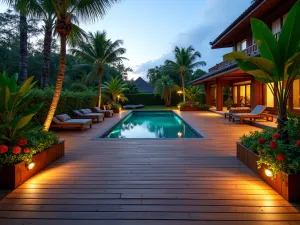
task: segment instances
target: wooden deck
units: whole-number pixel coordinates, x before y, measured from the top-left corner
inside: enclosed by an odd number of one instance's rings
[[[3,198],[0,204],[0,224],[7,225],[23,224],[38,225],[63,225],[67,224],[80,225],[91,224],[116,225],[252,225],[293,225],[300,224],[300,212],[296,205],[292,205],[287,202],[235,158],[235,143],[241,135],[250,131],[260,129],[247,125],[231,124],[221,116],[210,112],[181,112],[180,115],[192,125],[203,132],[209,139],[200,140],[89,140],[95,135],[118,121],[121,115],[106,119],[103,123],[97,124],[92,129],[85,132],[75,131],[68,131],[60,132],[61,137],[66,140],[66,156],[33,178],[11,193],[2,192]]]

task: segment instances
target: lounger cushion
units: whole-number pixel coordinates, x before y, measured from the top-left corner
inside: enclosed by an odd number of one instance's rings
[[[55,116],[62,122],[65,122],[71,119],[72,118],[68,115],[66,114],[63,114]]]
[[[251,116],[249,117],[253,116],[257,116],[257,114],[249,113],[232,113],[234,114],[230,114],[234,117],[239,117],[244,116],[242,117],[247,116]]]
[[[82,116],[85,115],[78,110],[73,110],[73,113],[78,116]]]
[[[136,107],[136,105],[127,105],[123,106],[123,109],[135,109]]]
[[[93,122],[92,121],[91,119],[71,119],[67,121],[65,121],[65,123],[78,124],[84,124],[89,122]]]
[[[79,111],[83,114],[85,114],[90,113],[85,110],[87,109],[81,109]]]
[[[104,117],[104,114],[102,113],[89,113],[84,115],[85,116],[95,116]]]
[[[56,117],[53,117],[52,121],[57,124],[63,123]]]
[[[259,114],[263,113],[263,112],[266,108],[266,106],[264,105],[258,105],[250,112],[253,114],[259,115]]]
[[[92,110],[88,109],[84,109],[87,111],[85,112],[92,113]]]
[[[98,107],[94,107],[94,109],[93,107],[94,111],[99,112],[103,111]]]

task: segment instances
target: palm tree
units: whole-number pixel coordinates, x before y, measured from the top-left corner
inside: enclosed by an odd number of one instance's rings
[[[51,55],[51,48],[53,37],[55,33],[55,23],[57,19],[57,16],[53,7],[51,1],[40,1],[36,6],[35,13],[38,17],[42,19],[44,23],[43,27],[44,31],[43,56],[43,60],[41,72],[41,76],[40,87],[43,88],[47,88],[49,84],[50,65]],[[72,25],[72,29],[68,37],[67,42],[69,45],[73,46],[86,38],[86,33],[78,26],[79,22],[77,18],[73,15],[71,18]]]
[[[127,89],[128,91],[127,84],[123,83],[121,79],[119,78],[111,78],[109,82],[105,82],[103,85],[102,84],[104,93],[110,97],[113,103],[119,102],[119,101],[123,102],[128,100],[124,94],[124,93]]]
[[[66,50],[67,40],[69,37],[72,30],[73,25],[71,21],[74,14],[78,19],[90,20],[88,21],[94,20],[99,17],[101,18],[105,15],[107,11],[114,3],[119,2],[119,0],[88,0],[90,1],[82,0],[72,1],[66,0],[54,1],[56,0],[51,0],[52,5],[55,10],[56,18],[57,16],[56,22],[55,29],[58,34],[60,38],[60,54],[59,67],[55,90],[53,98],[44,125],[44,130],[48,131],[52,120],[55,113],[62,90],[62,86],[64,77],[66,61]],[[43,0],[46,1],[51,1],[49,0]]]
[[[198,97],[205,92],[204,91],[200,86],[193,86],[185,90],[186,96],[188,100],[192,103],[195,103],[196,102]]]
[[[117,40],[113,42],[109,39],[107,39],[107,35],[105,31],[101,32],[97,31],[96,33],[89,33],[88,37],[88,41],[86,43],[82,43],[76,48],[71,50],[72,54],[78,57],[86,63],[84,64],[77,65],[77,68],[83,68],[85,67],[91,69],[86,79],[90,79],[98,77],[99,81],[99,86],[98,107],[102,106],[101,105],[102,85],[102,81],[104,70],[106,65],[111,65],[119,63],[123,60],[127,60],[127,58],[120,56],[127,52],[125,48],[119,46],[123,44],[123,40]]]
[[[174,50],[175,54],[175,61],[167,60],[165,62],[166,67],[168,67],[180,73],[181,75],[182,82],[183,100],[185,103],[185,77],[188,71],[189,71],[200,66],[205,66],[207,62],[201,61],[194,62],[198,59],[196,58],[201,58],[201,56],[200,52],[196,51],[195,50],[191,45],[187,48],[179,48],[177,45]]]
[[[162,76],[161,78],[156,81],[155,88],[155,94],[160,95],[162,99],[164,99],[166,106],[171,106],[171,97],[172,91],[176,90],[178,87],[172,79],[168,76]]]

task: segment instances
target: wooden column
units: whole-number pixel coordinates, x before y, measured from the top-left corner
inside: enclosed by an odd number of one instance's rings
[[[251,106],[252,110],[256,105],[262,105],[263,103],[263,84],[255,79],[256,78],[252,77],[251,82]]]
[[[212,105],[212,101],[211,90],[211,84],[209,83],[205,83],[205,103],[209,105]]]
[[[223,109],[223,89],[222,80],[219,78],[217,78],[217,84],[216,99],[216,107],[217,111],[222,111]]]

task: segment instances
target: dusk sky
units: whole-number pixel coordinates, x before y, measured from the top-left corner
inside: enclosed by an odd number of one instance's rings
[[[206,70],[222,60],[222,55],[232,49],[211,50],[209,42],[213,40],[250,5],[251,0],[123,0],[122,2],[112,7],[103,20],[99,20],[93,23],[81,23],[81,27],[87,31],[106,30],[109,38],[114,39],[124,39],[124,46],[127,50],[126,56],[130,61],[124,63],[133,68],[134,72],[130,74],[129,78],[136,78],[140,76],[146,79],[147,69],[160,65],[164,63],[165,59],[173,59],[173,50],[176,45],[184,47],[191,45],[202,54],[201,60],[207,61],[207,66],[202,68]],[[0,12],[4,12],[7,8],[4,4],[0,4]]]

